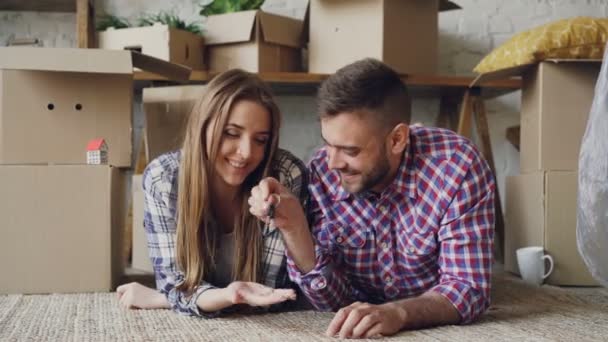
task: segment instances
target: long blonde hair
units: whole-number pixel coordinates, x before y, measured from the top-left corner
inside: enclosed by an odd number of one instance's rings
[[[239,191],[239,197],[241,202],[239,215],[235,218],[235,250],[232,274],[235,280],[260,282],[261,271],[262,239],[257,219],[248,212],[247,198],[252,188],[264,177],[270,174],[270,165],[278,145],[278,137],[281,115],[268,87],[256,75],[237,69],[218,74],[206,86],[204,93],[194,106],[188,120],[180,164],[177,206],[177,263],[185,275],[184,282],[178,285],[179,289],[189,293],[214,269],[218,234],[216,226],[208,224],[211,214],[210,191],[210,181],[214,178],[215,169],[213,165],[219,150],[222,136],[231,111],[237,101],[248,100],[258,103],[268,110],[271,116],[271,137],[265,149],[264,157],[259,166],[246,178]],[[208,155],[206,133],[209,124],[213,124],[211,141]]]

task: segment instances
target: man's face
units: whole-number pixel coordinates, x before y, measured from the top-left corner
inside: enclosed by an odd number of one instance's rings
[[[321,119],[321,128],[322,136],[327,147],[329,168],[339,172],[341,183],[345,190],[355,194],[367,191],[381,192],[386,185],[390,170],[390,166],[386,142],[386,135],[376,125],[372,124],[356,113],[341,113],[335,116]]]

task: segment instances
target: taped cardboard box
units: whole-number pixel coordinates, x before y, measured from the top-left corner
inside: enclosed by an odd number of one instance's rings
[[[580,144],[586,128],[587,120],[593,99],[595,85],[601,65],[601,61],[593,60],[560,60],[556,59],[497,71],[480,75],[473,83],[474,86],[481,85],[486,81],[517,76],[522,76],[521,132],[520,137],[520,169],[522,173],[541,171],[569,171],[578,169],[578,159]]]
[[[116,286],[123,272],[124,266],[121,250],[123,235],[125,199],[125,182],[124,171],[110,166],[72,165],[53,166],[31,165],[24,166],[0,165],[0,216],[4,222],[0,226],[0,273],[2,277],[0,284],[0,293],[61,293],[110,291]]]
[[[109,164],[120,167],[131,167],[132,139],[132,75],[134,66],[177,80],[188,80],[190,69],[133,52],[113,50],[85,49],[4,47],[0,49],[0,164],[86,164],[86,149],[88,141],[98,138],[104,138],[108,146]]]
[[[163,153],[175,150],[180,148],[182,144],[185,132],[185,127],[190,113],[196,101],[202,96],[205,86],[201,85],[194,85],[190,86],[178,86],[151,88],[144,88],[143,93],[143,103],[146,120],[144,135],[144,146],[147,160],[151,161]]]
[[[438,57],[438,12],[461,7],[451,2],[443,0],[361,0],[357,1],[337,0],[311,0],[310,5],[309,44],[309,73],[333,73],[338,69],[357,60],[368,57],[376,58],[384,62],[401,74],[432,74],[437,71]]]
[[[195,70],[205,70],[204,53],[204,38],[199,35],[183,30],[172,28],[167,25],[157,23],[151,26],[127,28],[118,29],[110,28],[104,31],[98,33],[98,44],[100,49],[128,50],[132,50],[170,62],[187,66]]]
[[[148,250],[147,237],[144,228],[144,194],[142,186],[142,175],[133,175],[132,180],[132,193],[133,215],[133,226],[132,265],[131,263],[132,268],[151,273],[154,272]]]
[[[578,252],[576,239],[577,191],[578,173],[574,171],[542,171],[506,178],[506,190],[505,269],[511,272],[519,273],[516,256],[516,250],[521,247],[534,246],[541,246],[553,257],[555,264],[553,273],[545,280],[548,284],[559,285],[592,286],[597,284],[590,274]]]
[[[207,59],[210,71],[219,72],[234,68],[240,68],[252,72],[293,72],[302,70],[301,48],[303,44],[303,21],[264,12],[257,10],[208,16],[205,26],[205,32]]]

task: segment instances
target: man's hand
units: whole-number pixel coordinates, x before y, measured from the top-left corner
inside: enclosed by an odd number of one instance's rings
[[[283,302],[287,300],[296,300],[296,292],[292,289],[276,289],[254,282],[250,282],[234,281],[226,289],[229,297],[229,301],[233,304],[247,304],[251,306],[267,306]]]
[[[253,188],[248,202],[250,206],[250,213],[266,223],[270,221],[269,214],[270,205],[274,205],[273,223],[281,232],[285,246],[296,265],[302,273],[308,273],[315,267],[316,259],[314,245],[312,237],[304,210],[298,198],[291,193],[290,191],[280,184],[278,180],[269,177],[262,180],[258,185]]]
[[[116,291],[121,306],[128,309],[167,309],[171,307],[164,295],[154,289],[145,286],[135,282],[130,283],[119,286]]]
[[[406,320],[406,311],[394,303],[389,303],[378,305],[374,305],[366,303],[356,302],[339,310],[336,314],[328,327],[326,334],[331,337],[336,336],[343,338],[371,338],[383,336],[393,335],[401,330]]]
[[[250,206],[250,213],[266,223],[270,221],[269,214],[269,209],[271,205],[275,205],[273,224],[282,231],[287,233],[303,229],[307,230],[308,228],[305,214],[299,199],[295,196],[276,179],[269,177],[264,179],[256,186],[252,190],[248,202]]]

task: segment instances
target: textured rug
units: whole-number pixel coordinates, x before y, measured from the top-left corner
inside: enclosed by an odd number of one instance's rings
[[[207,320],[181,316],[166,310],[124,310],[119,307],[114,293],[96,293],[92,294],[14,295],[0,295],[0,341],[226,341],[271,341],[311,341],[330,340],[323,333],[334,314],[308,311],[220,318]],[[464,326],[450,326],[414,331],[403,332],[386,340],[405,341],[596,341],[608,338],[608,290],[602,288],[584,289],[560,288],[548,286],[537,288],[528,286],[516,279],[503,275],[495,279],[493,290],[493,306],[476,324]]]

